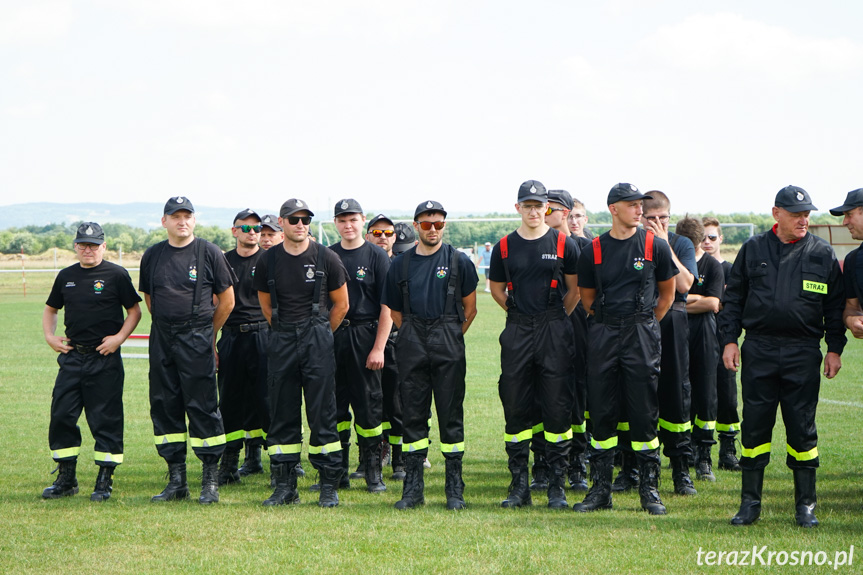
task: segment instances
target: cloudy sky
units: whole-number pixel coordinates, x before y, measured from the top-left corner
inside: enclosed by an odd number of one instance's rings
[[[600,2],[425,1],[229,2],[215,0],[81,1],[0,0],[0,206],[35,201],[162,202],[170,195],[187,194],[196,204],[275,211],[285,198],[302,197],[321,215],[342,197],[356,197],[367,211],[411,212],[419,201],[437,198],[451,212],[511,211],[519,183],[531,178],[570,192],[600,210],[608,190],[618,180],[669,193],[675,212],[767,212],[776,190],[790,183],[807,188],[822,211],[841,204],[846,192],[863,185],[860,167],[863,67],[863,2],[743,1],[714,2],[615,0]]]

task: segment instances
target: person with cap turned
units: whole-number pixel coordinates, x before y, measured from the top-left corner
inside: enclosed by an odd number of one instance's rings
[[[412,225],[404,222],[395,223],[394,229],[396,238],[392,248],[393,257],[399,255],[417,245],[416,233]]]
[[[346,271],[337,254],[308,238],[313,213],[305,201],[290,198],[281,206],[279,224],[284,230],[284,243],[270,249],[259,261],[254,280],[262,311],[271,327],[268,355],[268,390],[270,402],[270,425],[267,441],[275,490],[262,505],[271,506],[299,503],[296,466],[299,462],[302,446],[302,426],[301,407],[305,397],[307,418],[310,429],[309,460],[320,476],[319,506],[329,508],[337,506],[339,502],[337,491],[343,472],[340,440],[337,429],[333,333],[341,324],[349,307]]]
[[[168,465],[169,483],[162,492],[152,498],[155,503],[187,498],[189,494],[186,473],[187,439],[203,465],[202,486],[199,503],[210,504],[219,501],[218,480],[218,462],[226,443],[223,421],[218,406],[216,336],[234,307],[234,285],[237,279],[220,248],[194,235],[196,222],[194,207],[187,197],[177,196],[166,201],[162,222],[169,238],[148,248],[141,261],[139,283],[152,319],[149,346],[150,415],[152,420],[157,451]],[[186,415],[189,421],[187,433]]]
[[[639,466],[639,494],[642,508],[654,516],[667,513],[657,490],[659,475],[658,404],[658,385],[661,351],[659,323],[669,310],[674,300],[676,267],[668,243],[649,230],[639,227],[643,212],[643,200],[649,198],[630,183],[619,183],[609,191],[607,202],[612,218],[612,230],[592,239],[592,246],[582,252],[578,266],[579,286],[584,307],[594,317],[588,340],[587,403],[590,409],[592,426],[590,472],[592,484],[584,500],[572,508],[580,513],[612,508],[612,479],[614,454],[618,445],[619,413],[627,413],[630,445]]]
[[[446,461],[445,488],[447,509],[465,508],[462,463],[465,448],[463,410],[466,368],[464,336],[476,315],[476,287],[479,279],[474,265],[469,257],[443,241],[447,213],[439,202],[429,200],[419,204],[415,211],[413,225],[421,242],[393,259],[388,275],[382,304],[388,306],[399,332],[396,349],[404,427],[403,450],[406,454],[406,476],[401,500],[395,504],[397,509],[413,508],[424,503],[423,463],[429,447],[428,417],[433,395],[440,428],[441,450]]]
[[[278,224],[278,216],[271,214],[266,214],[261,219],[261,228],[259,245],[263,250],[267,250],[276,245],[281,244],[284,240],[284,235],[282,227]]]
[[[549,469],[547,484],[548,508],[568,509],[564,488],[572,434],[571,417],[574,389],[572,366],[573,331],[568,316],[574,309],[579,297],[577,275],[578,247],[567,233],[550,228],[544,219],[550,209],[546,189],[540,181],[529,180],[521,184],[515,209],[520,214],[522,222],[518,229],[501,239],[493,249],[490,271],[492,296],[507,314],[506,325],[500,337],[501,353],[501,372],[499,390],[505,418],[504,440],[512,479],[507,498],[500,504],[507,509],[532,504],[527,465],[531,444],[536,442],[535,433],[541,428],[544,441],[534,454],[537,462],[544,459]]]
[[[94,440],[94,460],[99,469],[91,501],[106,501],[112,494],[114,468],[123,462],[123,404],[124,368],[119,348],[133,331],[141,318],[140,300],[127,271],[118,265],[104,261],[105,239],[103,229],[96,222],[84,222],[78,227],[74,241],[75,252],[79,262],[61,270],[56,277],[43,312],[42,323],[45,340],[58,355],[59,368],[52,395],[49,430],[49,445],[52,457],[58,466],[58,478],[42,494],[42,498],[53,499],[77,494],[76,466],[82,439],[77,423],[83,408]],[[58,311],[64,308],[65,336],[57,336]]]
[[[802,527],[813,527],[819,524],[814,512],[816,504],[816,469],[819,464],[815,416],[820,386],[821,338],[826,339],[827,353],[823,363],[823,373],[829,380],[839,372],[846,339],[842,316],[845,303],[845,292],[839,264],[832,248],[826,241],[808,232],[810,212],[816,209],[806,191],[796,186],[787,186],[777,193],[772,211],[776,223],[771,230],[752,237],[743,244],[735,259],[718,318],[724,366],[735,371],[742,367],[741,375],[743,403],[741,506],[730,522],[735,525],[749,525],[760,517],[764,471],[770,460],[771,442],[777,407],[781,405],[786,432],[786,465],[793,470],[796,523]],[[737,342],[742,330],[746,330],[742,351]]]

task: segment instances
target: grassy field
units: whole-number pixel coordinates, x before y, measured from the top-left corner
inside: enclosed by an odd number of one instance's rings
[[[92,463],[92,440],[82,418],[84,440],[79,465],[80,495],[56,501],[42,501],[40,491],[53,481],[47,434],[51,390],[56,370],[55,355],[41,338],[40,318],[47,288],[29,290],[27,298],[0,290],[0,314],[5,328],[0,333],[0,429],[8,459],[0,485],[0,508],[6,533],[0,540],[0,573],[75,573],[95,571],[118,573],[651,573],[739,572],[739,568],[699,566],[697,551],[741,551],[767,545],[767,551],[823,551],[832,563],[835,553],[863,545],[863,494],[859,485],[863,460],[859,422],[863,412],[859,383],[862,364],[859,342],[852,341],[843,359],[845,366],[836,380],[823,382],[818,418],[822,466],[819,473],[819,529],[802,531],[794,524],[791,473],[784,465],[784,429],[778,424],[774,435],[773,462],[767,471],[762,521],[746,529],[727,524],[739,504],[739,474],[716,470],[716,484],[698,483],[699,495],[688,499],[673,495],[669,471],[664,469],[660,491],[670,514],[653,518],[640,511],[637,494],[615,496],[614,510],[585,515],[547,510],[544,495],[537,495],[533,509],[505,510],[498,508],[509,481],[502,442],[503,416],[496,390],[499,365],[498,337],[504,317],[485,292],[479,294],[479,315],[468,335],[467,450],[465,460],[466,498],[470,509],[455,514],[444,509],[442,456],[432,449],[433,470],[426,474],[426,507],[403,513],[392,508],[400,496],[400,484],[389,481],[389,491],[374,496],[358,487],[340,492],[342,504],[332,511],[317,508],[315,495],[306,490],[315,478],[300,479],[302,505],[268,510],[259,505],[270,493],[265,475],[254,476],[240,485],[221,488],[221,504],[203,508],[193,501],[157,506],[148,500],[165,486],[165,467],[152,444],[152,429],[148,414],[146,360],[126,360],[126,456],[116,475],[114,496],[104,504],[89,502],[96,470]],[[833,566],[771,568],[791,573],[833,571]],[[853,566],[837,570],[856,573],[863,564],[863,550],[857,549]],[[190,484],[199,484],[200,465],[190,458]],[[147,315],[138,331],[146,332]],[[570,505],[581,495],[569,494]]]

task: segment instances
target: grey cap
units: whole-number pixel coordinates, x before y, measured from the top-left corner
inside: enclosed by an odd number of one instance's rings
[[[274,231],[283,232],[283,228],[279,225],[278,220],[278,216],[271,214],[266,214],[261,219],[261,225],[271,228]]]
[[[829,210],[832,216],[841,216],[846,212],[858,207],[863,206],[863,188],[859,188],[847,193],[845,201],[843,205]]]
[[[809,194],[803,189],[796,186],[790,185],[781,189],[777,194],[774,203],[775,207],[779,207],[793,213],[808,211],[817,211],[817,209],[812,203]]]
[[[261,221],[261,217],[254,211],[250,208],[246,208],[235,215],[233,222],[246,219],[250,217],[254,217]]]
[[[528,180],[521,184],[518,191],[518,202],[533,200],[545,203],[548,201],[548,193],[545,187],[541,182],[534,180]]]
[[[389,218],[383,214],[378,214],[369,221],[367,226],[367,230],[373,226],[380,221],[384,221],[389,223],[391,225],[395,225],[393,221]]]
[[[416,241],[416,235],[412,225],[403,222],[395,223],[395,235],[396,239],[392,249],[394,254],[399,254],[406,251],[415,245]]]
[[[74,243],[87,243],[100,245],[105,243],[104,231],[98,223],[92,222],[83,222],[77,229]]]
[[[334,216],[338,216],[344,214],[354,213],[361,214],[365,214],[359,203],[354,199],[348,198],[336,202],[334,209]]]
[[[572,197],[568,191],[560,189],[562,190],[548,190],[548,201],[557,203],[563,205],[567,209],[572,210],[574,205],[573,202]]]
[[[415,222],[419,216],[424,213],[431,212],[440,212],[446,217],[447,213],[439,202],[431,200],[424,202],[420,203],[415,210],[414,218]]]
[[[636,186],[628,183],[617,183],[609,192],[607,199],[607,205],[610,205],[620,201],[630,201],[648,199],[653,199],[652,196],[645,194],[641,194]]]
[[[312,218],[314,214],[305,202],[299,199],[292,198],[284,202],[281,207],[279,215],[283,218],[294,214],[300,211],[307,211]]]
[[[190,200],[183,196],[176,196],[169,199],[165,205],[163,215],[170,215],[178,211],[185,210],[194,214],[195,210]]]

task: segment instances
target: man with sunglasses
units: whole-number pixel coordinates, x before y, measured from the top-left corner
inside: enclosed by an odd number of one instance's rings
[[[463,412],[466,366],[464,336],[476,314],[476,287],[479,279],[474,265],[469,257],[443,242],[446,212],[440,203],[429,200],[417,205],[414,217],[414,225],[420,243],[396,257],[391,264],[382,303],[390,308],[393,320],[399,331],[396,347],[404,430],[403,449],[406,454],[406,473],[401,500],[395,504],[397,509],[413,508],[424,503],[423,462],[428,452],[429,439],[428,417],[433,395],[440,427],[441,448],[446,464],[445,489],[448,510],[465,508],[463,493],[462,460],[464,453],[464,433]]]
[[[52,395],[49,430],[49,448],[59,471],[57,480],[42,492],[42,498],[51,499],[75,495],[78,491],[76,467],[82,439],[77,423],[83,408],[95,443],[94,460],[99,469],[91,501],[106,501],[111,495],[114,469],[123,462],[123,400],[124,370],[119,348],[136,327],[141,317],[140,300],[127,271],[118,265],[104,261],[105,239],[101,226],[94,222],[84,222],[77,229],[74,246],[79,263],[65,268],[58,273],[44,309],[42,321],[44,336],[49,346],[59,354],[57,361],[59,368]],[[64,313],[65,335],[55,336],[59,311],[63,307]]]
[[[519,187],[515,208],[523,221],[517,230],[501,239],[493,249],[490,271],[492,296],[507,315],[506,325],[500,337],[501,353],[501,370],[499,390],[505,418],[504,437],[509,469],[512,476],[508,497],[500,504],[505,508],[514,508],[532,504],[528,478],[528,456],[533,443],[536,466],[548,465],[547,484],[548,508],[568,509],[564,488],[569,453],[572,437],[571,418],[574,390],[572,367],[573,331],[568,315],[573,311],[579,298],[577,275],[578,248],[567,232],[551,229],[545,221],[550,215],[549,195],[541,182],[529,179]]]
[[[275,491],[262,505],[271,506],[299,503],[296,466],[299,462],[302,446],[302,426],[301,407],[305,397],[307,421],[310,428],[309,460],[320,475],[319,506],[329,508],[339,505],[337,490],[343,473],[340,441],[337,428],[335,389],[335,362],[333,348],[333,333],[341,324],[349,308],[346,270],[338,257],[332,250],[310,241],[309,234],[313,213],[301,199],[289,199],[281,206],[279,224],[284,230],[284,243],[269,249],[259,262],[254,281],[262,311],[271,327],[268,355],[268,389],[270,401],[270,425],[267,440]]]

